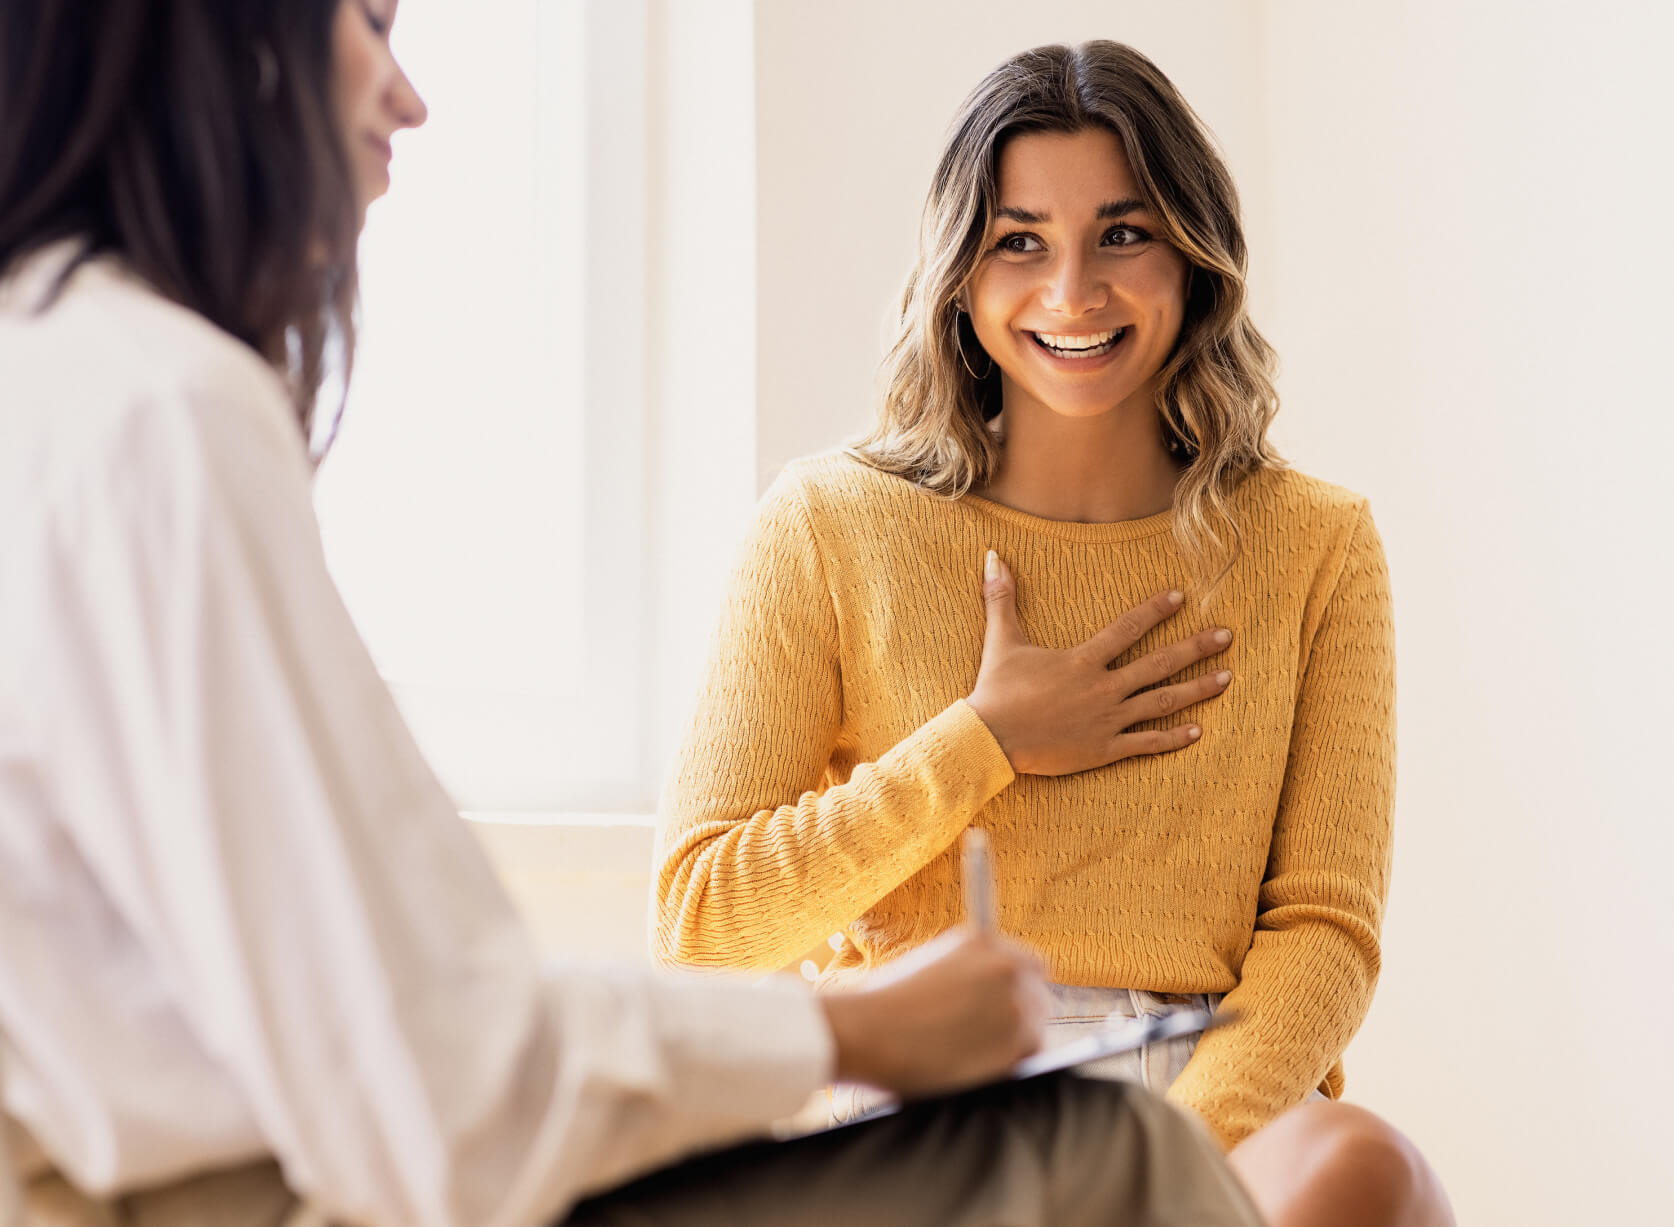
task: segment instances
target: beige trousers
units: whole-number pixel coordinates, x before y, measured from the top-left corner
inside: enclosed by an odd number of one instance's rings
[[[904,1107],[899,1113],[791,1141],[740,1147],[665,1170],[577,1207],[563,1227],[842,1227],[1094,1227],[1259,1227],[1261,1220],[1203,1126],[1132,1083],[1096,1081],[1064,1073]]]
[[[155,1189],[102,1201],[84,1196],[57,1175],[50,1173],[32,1180],[25,1189],[22,1227],[327,1227],[326,1222],[303,1207],[284,1184],[277,1162],[264,1162],[203,1175]]]
[[[803,1227],[1093,1227],[1260,1227],[1260,1219],[1204,1128],[1135,1085],[1087,1080],[1066,1073],[911,1105],[893,1115],[786,1142],[761,1142],[694,1158],[582,1203],[563,1222],[563,1227]],[[90,1202],[55,1178],[38,1179],[27,1188],[27,1227],[297,1227],[316,1223],[285,1189],[276,1166],[268,1162],[105,1203]]]

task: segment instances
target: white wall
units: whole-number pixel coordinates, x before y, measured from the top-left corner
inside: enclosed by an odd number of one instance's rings
[[[651,194],[647,294],[648,327],[643,352],[652,391],[648,429],[653,560],[649,598],[654,627],[647,699],[647,760],[664,764],[693,705],[698,671],[718,612],[729,563],[755,502],[757,302],[756,284],[753,1],[749,0],[650,0],[648,176]]]
[[[912,257],[918,214],[942,130],[961,97],[995,61],[1032,44],[1105,35],[1133,43],[1163,66],[1221,137],[1245,197],[1257,317],[1284,354],[1279,444],[1299,466],[1371,496],[1395,574],[1400,661],[1401,774],[1396,873],[1381,994],[1349,1060],[1350,1096],[1397,1120],[1433,1157],[1467,1225],[1674,1221],[1674,1081],[1663,1030],[1674,1013],[1674,915],[1663,880],[1674,860],[1674,810],[1663,749],[1674,729],[1664,620],[1673,596],[1662,464],[1674,452],[1667,373],[1671,319],[1666,125],[1674,111],[1661,60],[1674,32],[1661,6],[1617,4],[1589,11],[1499,0],[1349,6],[1318,0],[1152,6],[863,1],[841,5],[766,0],[756,6],[757,481],[793,456],[830,446],[868,421],[884,323]]]
[[[1674,855],[1674,813],[1666,750],[1674,725],[1665,625],[1672,597],[1666,464],[1674,448],[1667,366],[1673,322],[1666,128],[1674,103],[1664,60],[1674,29],[1667,6],[1613,4],[1594,10],[1496,0],[1367,6],[1279,0],[1263,26],[1272,223],[1270,332],[1285,358],[1281,443],[1296,462],[1369,494],[1389,550],[1398,609],[1401,761],[1396,872],[1382,992],[1350,1059],[1351,1093],[1399,1120],[1426,1144],[1455,1193],[1464,1223],[1674,1222],[1674,1082],[1664,1034],[1674,1011],[1674,916],[1666,876]]]

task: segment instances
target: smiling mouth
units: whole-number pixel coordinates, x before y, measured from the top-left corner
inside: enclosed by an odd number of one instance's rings
[[[1101,356],[1110,352],[1125,336],[1127,330],[1126,326],[1114,330],[1080,335],[1051,334],[1033,331],[1028,334],[1037,346],[1056,357],[1071,359],[1086,359]]]

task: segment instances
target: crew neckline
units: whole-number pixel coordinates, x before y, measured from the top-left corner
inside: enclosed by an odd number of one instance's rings
[[[1051,519],[1028,513],[973,493],[960,496],[959,503],[982,515],[1032,532],[1077,542],[1094,543],[1119,542],[1147,538],[1169,532],[1173,527],[1174,511],[1170,509],[1144,517],[1122,521],[1089,523]]]

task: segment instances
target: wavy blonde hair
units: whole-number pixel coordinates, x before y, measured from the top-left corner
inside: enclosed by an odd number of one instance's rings
[[[1161,236],[1184,255],[1190,267],[1184,316],[1176,346],[1158,375],[1158,416],[1165,446],[1185,466],[1175,491],[1175,535],[1188,559],[1219,583],[1241,550],[1242,534],[1230,511],[1228,495],[1245,476],[1284,463],[1265,436],[1279,405],[1273,382],[1275,353],[1250,320],[1246,300],[1246,250],[1235,187],[1206,127],[1164,74],[1147,58],[1127,45],[1101,40],[1076,46],[1050,45],[1027,51],[998,66],[971,92],[956,116],[933,179],[921,222],[918,259],[904,290],[896,339],[883,364],[883,393],[875,427],[848,450],[860,460],[951,499],[993,479],[1000,464],[1001,442],[987,424],[1000,410],[1000,375],[992,360],[979,378],[975,369],[987,358],[957,300],[975,272],[997,204],[997,165],[1005,143],[1018,134],[1107,128],[1121,141],[1137,184],[1161,223]]]

